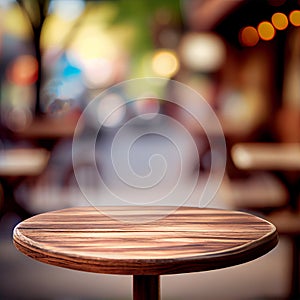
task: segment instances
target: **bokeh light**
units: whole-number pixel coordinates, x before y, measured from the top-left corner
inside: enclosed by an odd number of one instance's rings
[[[56,15],[51,15],[46,18],[46,19],[43,26],[41,34],[40,42],[42,50],[43,49],[47,49],[51,47],[61,47],[63,44],[66,38],[70,32],[74,23],[74,21],[67,20],[60,17]]]
[[[289,16],[290,22],[295,26],[300,26],[300,10],[295,10],[291,12]]]
[[[37,79],[38,73],[38,63],[35,57],[34,57],[30,55],[21,55],[14,60],[11,65],[8,66],[7,72],[7,76],[10,81],[18,85],[27,85],[35,83]]]
[[[170,78],[175,75],[178,71],[179,67],[179,62],[176,53],[172,51],[168,50],[158,50],[154,55],[152,61],[152,67],[154,72],[158,75],[164,77]]]
[[[78,53],[78,54],[82,60],[89,59],[94,59],[98,58],[103,57],[110,60],[116,58],[120,53],[120,49],[119,45],[115,39],[108,32],[96,25],[89,25],[91,26],[86,26],[80,29],[77,33],[72,42],[70,47],[73,51]]]
[[[210,72],[215,71],[220,68],[224,61],[225,57],[225,47],[223,42],[221,38],[215,34],[209,33],[189,33],[183,37],[181,42],[180,51],[182,58],[183,63],[192,70],[197,71]]]
[[[275,30],[273,26],[270,22],[266,21],[262,21],[258,26],[258,33],[259,35],[262,40],[268,41],[273,39],[275,35]]]
[[[12,107],[5,115],[4,121],[7,127],[13,131],[18,132],[24,130],[31,122],[33,118],[32,116],[32,112],[26,107]]]
[[[121,123],[125,116],[126,112],[126,104],[124,100],[120,95],[113,93],[114,94],[109,94],[104,97],[99,103],[97,110],[97,115],[99,123],[103,125],[105,127],[116,127]]]
[[[254,46],[258,43],[259,39],[259,36],[257,30],[252,26],[249,26],[245,27],[240,30],[239,39],[241,44],[245,46]]]
[[[150,97],[145,99],[144,99],[133,102],[134,106],[134,109],[137,115],[141,118],[147,120],[153,119],[159,112],[160,108],[160,104],[158,100],[158,99]]]
[[[287,28],[288,24],[288,19],[286,15],[278,12],[279,13],[274,13],[272,17],[272,23],[275,28],[279,30],[283,30]]]
[[[115,69],[112,61],[109,60],[104,58],[100,58],[98,59],[92,59],[84,61],[84,74],[85,84],[90,88],[99,88],[109,86],[109,85],[114,83],[115,75]]]
[[[32,35],[32,31],[29,23],[21,9],[20,9],[18,5],[11,5],[5,12],[5,13],[1,15],[1,27],[3,26],[4,31],[15,36],[23,38],[25,37],[29,37]]]
[[[50,2],[49,8],[50,12],[52,12],[58,15],[63,19],[68,20],[73,20],[79,17],[83,11],[85,7],[85,2],[82,0],[60,0],[58,1],[56,0]]]

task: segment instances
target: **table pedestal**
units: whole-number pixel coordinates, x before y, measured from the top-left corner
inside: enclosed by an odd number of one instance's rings
[[[300,290],[299,281],[300,275],[299,277],[300,269],[300,263],[299,259],[300,253],[300,241],[299,236],[297,237],[292,238],[293,255],[291,256],[293,257],[292,262],[292,277],[290,299],[299,299],[300,295]]]
[[[159,300],[160,298],[160,279],[159,275],[134,275],[133,278],[133,300]]]

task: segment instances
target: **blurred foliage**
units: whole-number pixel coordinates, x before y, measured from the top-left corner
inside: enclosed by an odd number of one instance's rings
[[[172,22],[177,23],[181,22],[180,0],[166,0],[162,1],[158,0],[147,0],[143,1],[135,0],[115,0],[117,1],[86,0],[86,11],[91,11],[91,8],[97,8],[98,5],[110,5],[114,6],[116,13],[110,14],[108,10],[104,10],[111,25],[124,25],[128,24],[134,27],[137,33],[136,38],[132,47],[133,51],[136,53],[142,53],[153,48],[153,44],[151,28],[153,27],[154,17],[159,10],[165,10],[169,12],[172,18]],[[16,0],[22,10],[29,21],[35,34],[39,34],[39,33],[48,14],[50,2],[49,0]],[[82,17],[86,17],[87,13],[83,13]]]
[[[107,26],[111,26],[111,28],[116,28],[121,27],[134,29],[134,34],[128,43],[127,47],[130,53],[131,59],[131,64],[135,66],[132,68],[133,77],[135,74],[134,69],[139,65],[144,57],[155,48],[155,35],[159,26],[173,26],[178,27],[181,22],[181,0],[143,0],[145,1],[133,0],[97,1],[85,0],[85,8],[83,12],[74,22],[71,29],[65,37],[60,46],[62,55],[75,38],[79,28],[84,25],[89,18],[92,18],[95,25],[103,26],[103,20],[107,20]],[[50,0],[16,0],[24,16],[29,22],[32,32],[32,40],[37,61],[40,67],[42,64],[41,36],[45,22],[49,14]],[[38,79],[36,83],[36,101],[35,114],[41,113],[40,104],[40,92],[42,83],[45,78],[41,66],[38,70]]]
[[[181,22],[180,0],[147,0],[143,1],[133,0],[120,0],[115,2],[118,6],[118,13],[112,21],[112,25],[121,24],[131,24],[137,30],[136,34],[136,38],[132,46],[133,54],[138,55],[143,54],[154,48],[153,42],[153,38],[151,29],[153,28],[154,17],[156,13],[160,10],[167,10],[171,15],[173,22]],[[165,20],[161,20],[162,22]]]

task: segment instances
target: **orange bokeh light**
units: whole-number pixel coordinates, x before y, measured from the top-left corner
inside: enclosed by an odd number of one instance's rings
[[[283,30],[287,28],[288,24],[288,19],[285,14],[281,13],[274,13],[272,17],[272,23],[275,28],[279,30]]]
[[[289,16],[290,22],[295,26],[300,26],[300,10],[295,10],[291,12]]]
[[[34,57],[30,55],[21,55],[15,59],[11,65],[9,65],[7,72],[8,79],[12,82],[18,85],[29,85],[35,83],[37,79],[38,75],[38,63],[35,57]]]
[[[258,33],[261,39],[264,40],[268,41],[274,38],[275,34],[275,30],[273,26],[270,22],[264,21],[258,25]]]
[[[258,43],[259,39],[258,33],[256,29],[255,28],[251,26],[248,26],[241,29],[239,37],[240,41],[241,44],[245,46],[254,46]]]

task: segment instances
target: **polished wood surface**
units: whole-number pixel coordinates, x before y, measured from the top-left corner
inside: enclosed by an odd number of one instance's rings
[[[85,271],[112,274],[154,275],[171,274],[202,271],[226,267],[246,262],[256,258],[270,251],[277,243],[277,234],[276,229],[271,223],[252,215],[240,212],[203,208],[182,207],[170,213],[170,207],[134,207],[85,207],[71,208],[37,215],[18,224],[14,230],[14,243],[20,251],[37,260],[58,266]]]

